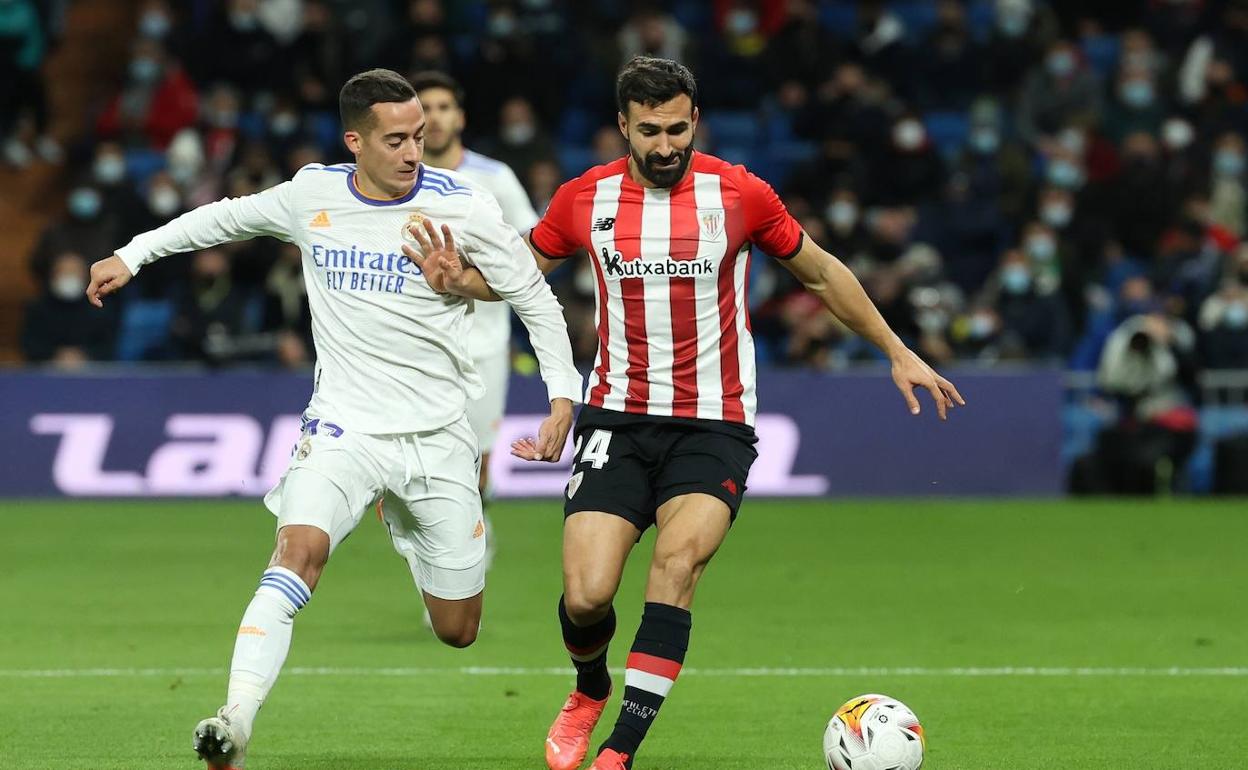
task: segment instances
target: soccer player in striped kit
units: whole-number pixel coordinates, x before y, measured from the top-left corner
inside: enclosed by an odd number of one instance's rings
[[[528,239],[540,267],[546,272],[582,250],[588,251],[596,280],[599,350],[575,431],[574,465],[566,492],[563,549],[564,592],[557,607],[564,640],[577,672],[576,685],[546,737],[546,760],[551,770],[578,769],[612,689],[605,656],[617,623],[613,602],[627,557],[643,531],[653,524],[658,530],[640,626],[627,660],[622,705],[612,734],[601,747],[591,770],[631,769],[639,747],[681,670],[690,637],[692,600],[701,573],[726,536],[740,504],[755,453],[755,364],[747,306],[746,278],[752,244],[781,262],[844,323],[888,354],[894,380],[912,413],[920,413],[915,387],[930,391],[940,417],[963,400],[951,383],[933,371],[891,331],[850,270],[808,238],[768,184],[744,169],[692,149],[698,117],[696,82],[687,68],[673,61],[638,56],[623,68],[617,82],[618,123],[629,144],[629,156],[589,171],[562,186]],[[478,276],[451,260],[442,260],[454,291],[482,298],[489,296]],[[536,447],[522,440],[512,453],[536,459]]]

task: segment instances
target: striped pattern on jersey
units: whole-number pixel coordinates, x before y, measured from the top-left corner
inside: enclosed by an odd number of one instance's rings
[[[584,401],[592,406],[629,413],[717,420],[753,425],[756,412],[755,353],[747,307],[751,236],[749,223],[763,218],[746,211],[754,200],[779,209],[771,229],[784,229],[766,245],[800,243],[800,230],[767,185],[743,169],[697,153],[689,174],[672,189],[645,188],[631,180],[624,160],[588,172],[579,182],[572,202],[556,201],[531,236],[539,251],[558,242],[559,222],[542,231],[552,216],[569,220],[561,229],[590,252],[594,272],[598,350]],[[750,185],[765,187],[766,194],[750,189]]]

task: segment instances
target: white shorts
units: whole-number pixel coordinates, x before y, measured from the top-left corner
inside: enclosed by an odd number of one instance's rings
[[[472,428],[478,439],[481,452],[485,454],[490,452],[497,438],[504,414],[510,374],[510,353],[506,348],[496,354],[474,359],[474,365],[480,374],[485,386],[485,394],[482,398],[469,402],[467,406],[467,416]]]
[[[465,417],[436,431],[387,435],[356,434],[329,423],[309,421],[302,433],[287,471],[265,498],[265,504],[278,518],[278,526],[313,525],[330,535],[331,553],[375,506],[388,528],[396,551],[406,559],[416,584],[424,591],[440,599],[455,600],[472,597],[484,590],[486,537],[478,486],[480,458],[475,437]]]

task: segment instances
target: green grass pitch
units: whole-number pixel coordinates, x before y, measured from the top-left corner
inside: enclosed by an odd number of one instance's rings
[[[1248,507],[1243,501],[1097,502],[956,501],[792,502],[752,500],[705,577],[695,605],[692,643],[685,669],[639,757],[637,769],[818,770],[822,730],[833,709],[855,694],[880,691],[906,701],[927,730],[929,770],[1248,768]],[[7,502],[0,514],[0,768],[195,769],[189,733],[222,702],[235,629],[271,548],[273,521],[257,502]],[[541,770],[544,734],[570,685],[554,612],[559,589],[559,505],[545,502],[493,506],[499,553],[489,584],[482,638],[469,650],[446,649],[423,630],[418,596],[378,522],[371,516],[335,555],[312,602],[298,619],[288,667],[258,719],[248,770]],[[616,604],[622,622],[611,655],[617,677],[639,618],[651,533],[638,547]],[[612,704],[595,740],[605,737],[617,707]]]

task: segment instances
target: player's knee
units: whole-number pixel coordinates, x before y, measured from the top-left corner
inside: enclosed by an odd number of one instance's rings
[[[435,632],[440,641],[449,646],[461,649],[469,647],[476,641],[479,629],[479,620],[471,619],[465,622],[448,627],[435,628]]]
[[[655,552],[651,567],[651,580],[658,580],[667,585],[683,588],[693,584],[705,563],[695,557],[691,550],[685,549]]]
[[[311,589],[315,586],[329,557],[329,541],[326,533],[311,527],[285,527],[280,530],[271,564],[282,567],[296,573]]]
[[[609,586],[592,582],[580,582],[575,585],[567,586],[564,597],[565,610],[572,620],[579,625],[587,625],[601,619],[608,612],[613,600],[613,592]]]

